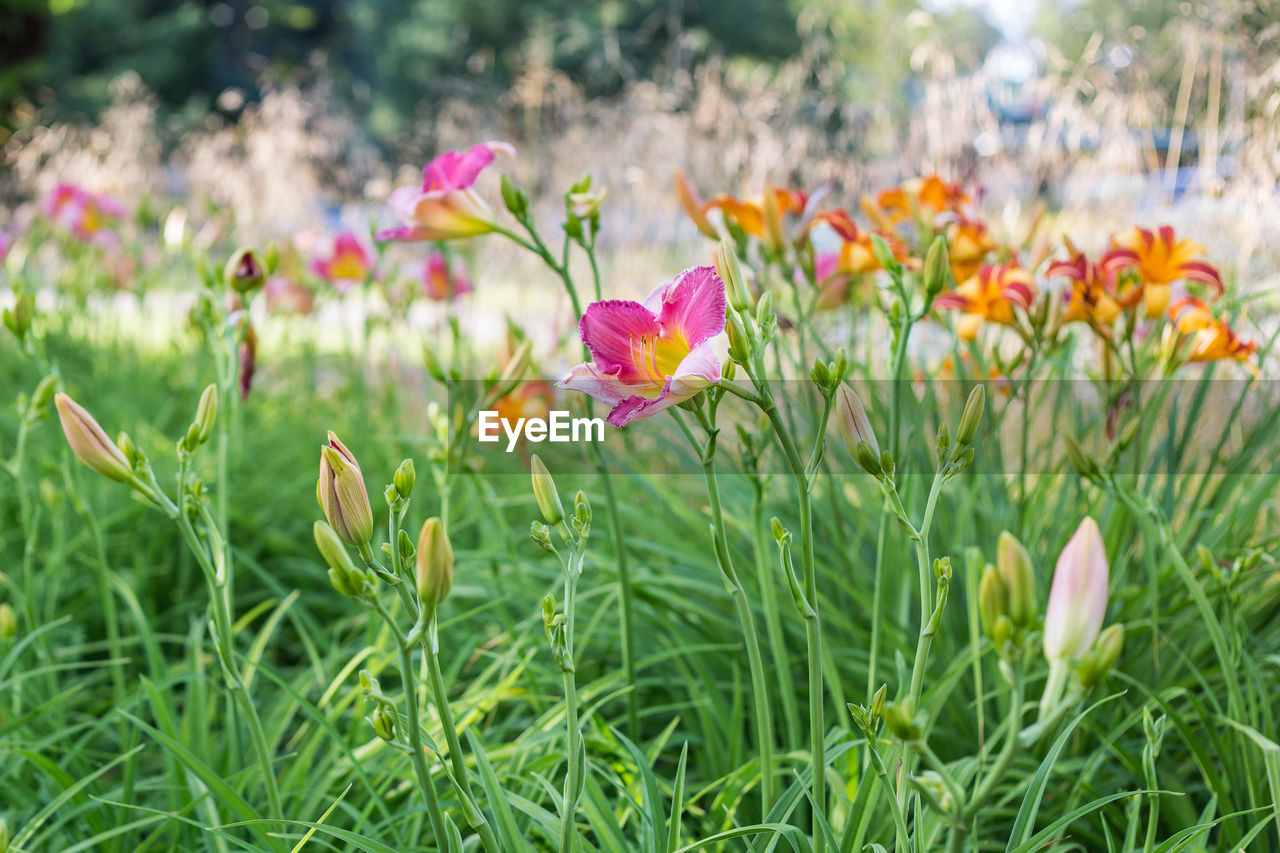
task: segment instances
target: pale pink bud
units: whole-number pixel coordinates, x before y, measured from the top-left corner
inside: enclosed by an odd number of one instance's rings
[[[77,456],[94,471],[112,480],[126,483],[132,476],[132,467],[125,455],[111,440],[90,413],[64,393],[58,393],[55,398],[55,403],[64,432],[70,446]]]
[[[1086,517],[1060,554],[1055,570],[1044,623],[1043,644],[1045,656],[1050,662],[1077,659],[1090,649],[1100,630],[1105,615],[1108,593],[1108,562],[1099,528],[1092,518]]]

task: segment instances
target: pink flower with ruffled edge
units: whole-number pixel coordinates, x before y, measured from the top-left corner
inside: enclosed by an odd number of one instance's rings
[[[616,427],[647,418],[697,394],[720,379],[720,362],[712,348],[712,341],[724,331],[726,320],[725,285],[712,266],[699,266],[681,272],[672,283],[660,287],[642,303],[628,300],[606,300],[590,304],[579,322],[579,333],[593,360],[575,367],[558,383],[558,387],[581,391],[612,407],[607,420]]]
[[[469,292],[473,289],[471,283],[464,270],[459,267],[453,270],[442,252],[432,252],[425,263],[422,284],[422,291],[427,298],[437,301],[446,301]]]
[[[335,238],[330,256],[315,258],[309,268],[325,280],[344,290],[353,284],[365,281],[374,269],[374,256],[353,232],[344,232]]]
[[[403,187],[393,191],[388,199],[389,206],[406,225],[377,233],[375,239],[408,242],[431,241],[472,237],[493,231],[496,227],[492,212],[482,198],[471,189],[484,168],[493,162],[496,152],[515,157],[515,150],[509,143],[489,142],[472,147],[467,152],[445,151],[424,168],[422,188]]]
[[[44,212],[54,222],[70,231],[78,239],[84,242],[107,247],[118,245],[119,239],[111,227],[111,222],[125,215],[124,207],[112,197],[104,193],[93,193],[73,184],[62,182],[57,185],[44,202]]]

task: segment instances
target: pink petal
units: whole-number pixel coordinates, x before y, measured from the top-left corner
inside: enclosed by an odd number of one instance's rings
[[[633,344],[643,336],[657,336],[660,330],[658,321],[652,312],[639,303],[627,300],[604,300],[589,305],[579,322],[580,337],[591,353],[595,362],[605,371],[615,373],[622,371],[621,378],[627,379],[635,372]]]
[[[634,396],[635,388],[621,381],[616,374],[603,373],[593,364],[585,363],[576,366],[562,379],[557,383],[555,387],[585,393],[594,399],[609,406],[615,406],[624,400]]]
[[[683,271],[664,292],[658,320],[662,327],[664,336],[682,338],[692,349],[724,331],[726,320],[726,306],[725,285],[712,266],[699,266]]]
[[[467,188],[473,185],[481,171],[494,160],[495,149],[502,150],[501,146],[511,149],[504,143],[474,145],[468,152],[448,151],[444,152],[424,168],[423,191],[444,191]]]

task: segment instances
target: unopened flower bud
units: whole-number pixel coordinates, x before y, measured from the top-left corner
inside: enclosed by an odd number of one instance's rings
[[[501,179],[501,193],[506,209],[519,219],[527,213],[529,204],[526,194],[515,186],[508,176],[503,175]]]
[[[1098,469],[1097,462],[1088,457],[1079,443],[1075,438],[1069,435],[1064,435],[1063,442],[1066,452],[1073,466],[1081,476],[1089,477],[1097,473]]]
[[[720,277],[724,282],[730,305],[737,311],[750,311],[750,297],[746,287],[740,263],[732,244],[725,240],[720,240],[715,253],[715,265]]]
[[[737,317],[730,315],[727,320],[725,328],[729,343],[729,354],[732,359],[746,365],[750,359],[751,351],[751,343],[741,322]]]
[[[773,298],[771,292],[765,291],[758,300],[755,312],[755,318],[757,323],[764,325],[770,320],[773,314],[772,302]]]
[[[927,296],[930,301],[944,290],[951,276],[948,247],[945,237],[939,235],[934,240],[927,253],[923,271],[923,280]]]
[[[133,470],[130,461],[120,449],[113,443],[91,414],[64,393],[58,393],[54,399],[64,433],[70,446],[79,459],[96,472],[110,479],[120,482],[125,482],[132,478]]]
[[[210,384],[204,390],[199,401],[196,416],[193,424],[196,428],[196,436],[198,443],[204,443],[210,438],[216,420],[218,409],[218,390],[216,384]]]
[[[372,510],[361,470],[354,456],[333,432],[329,430],[327,443],[322,447],[317,488],[317,497],[324,514],[336,533],[345,541],[358,547],[366,547],[373,536]]]
[[[400,463],[393,476],[393,484],[396,492],[401,499],[409,499],[415,484],[416,474],[413,460],[407,458]]]
[[[873,429],[860,398],[852,388],[844,382],[838,386],[833,412],[842,438],[848,451],[864,468],[874,475],[879,473],[879,465],[880,449]],[[860,458],[859,444],[866,444],[872,465]]]
[[[376,734],[383,740],[389,742],[394,741],[396,737],[397,723],[395,713],[390,711],[383,705],[379,705],[370,716],[370,722]]]
[[[982,574],[978,591],[978,606],[981,622],[988,636],[994,641],[996,624],[999,618],[1005,615],[1007,606],[1007,592],[999,572],[995,566],[987,565]]]
[[[17,292],[14,307],[3,310],[3,322],[20,342],[24,341],[31,327],[34,314],[34,295],[27,290]]]
[[[1092,645],[1101,627],[1107,605],[1109,568],[1100,530],[1092,518],[1086,517],[1062,551],[1056,566],[1046,612],[1043,637],[1044,653],[1048,660],[1078,658]]]
[[[7,603],[0,604],[0,642],[11,642],[17,635],[18,631],[18,627],[16,615],[11,605]]]
[[[534,454],[531,458],[531,470],[533,490],[537,504],[547,524],[556,527],[562,524],[565,519],[564,509],[554,481],[550,473],[538,455]]]
[[[416,586],[419,599],[426,607],[433,607],[443,602],[451,591],[454,561],[452,547],[440,518],[432,517],[425,522],[419,536],[416,558]]]
[[[51,374],[42,379],[33,392],[29,405],[31,413],[42,420],[47,414],[47,409],[54,397],[57,387],[57,378]]]
[[[909,697],[899,702],[889,704],[885,706],[883,717],[886,725],[893,734],[904,741],[916,741],[923,735],[923,723],[915,713],[913,704]]]
[[[328,566],[344,575],[353,573],[357,570],[344,544],[330,525],[323,521],[316,521],[313,526],[313,534],[318,549]]]
[[[957,445],[962,447],[970,444],[975,437],[982,418],[985,406],[985,386],[979,384],[974,387],[967,398],[956,433],[956,439]]]
[[[533,541],[545,550],[549,552],[553,551],[554,547],[551,541],[549,528],[544,523],[537,521],[532,521],[530,527],[530,536]]]
[[[523,377],[529,366],[531,359],[532,341],[526,337],[520,344],[504,366],[499,381],[504,384],[517,381]]]
[[[1008,531],[1003,531],[999,537],[997,547],[997,568],[1007,594],[1007,612],[1014,625],[1025,628],[1031,624],[1037,615],[1037,606],[1034,571],[1028,554],[1021,542]]]
[[[1108,627],[1100,633],[1093,647],[1080,662],[1078,672],[1082,685],[1086,688],[1091,688],[1102,682],[1114,667],[1118,661],[1123,648],[1124,636],[1124,629],[1122,625],[1116,624]]]
[[[224,270],[224,277],[227,284],[236,292],[242,294],[248,294],[258,289],[264,284],[266,276],[265,268],[254,249],[242,248],[233,253]]]
[[[869,709],[872,719],[877,722],[882,719],[886,704],[887,686],[882,684],[873,695]]]

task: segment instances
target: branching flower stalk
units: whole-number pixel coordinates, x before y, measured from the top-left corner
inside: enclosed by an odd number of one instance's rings
[[[562,674],[566,713],[566,775],[563,792],[559,846],[560,853],[573,853],[578,841],[576,818],[577,805],[585,788],[586,778],[585,742],[582,735],[579,717],[574,640],[577,585],[583,570],[591,523],[591,510],[585,494],[579,490],[575,498],[573,515],[567,519],[553,478],[536,454],[531,460],[533,491],[545,523],[536,521],[531,524],[531,538],[542,548],[555,556],[561,567],[563,580],[563,611],[557,612],[554,595],[549,593],[541,600],[544,626],[551,651]],[[563,556],[552,542],[550,532],[553,527],[570,551]]]
[[[716,425],[716,412],[724,391],[712,388],[706,395],[705,406],[697,398],[684,405],[696,414],[705,435],[705,441],[699,439],[676,408],[670,411],[701,461],[711,513],[711,534],[716,557],[726,588],[734,602],[747,651],[755,715],[757,745],[760,751],[761,775],[761,817],[767,816],[773,806],[775,794],[773,727],[770,698],[753,614],[743,585],[734,567],[728,545],[715,462],[719,429]]]

